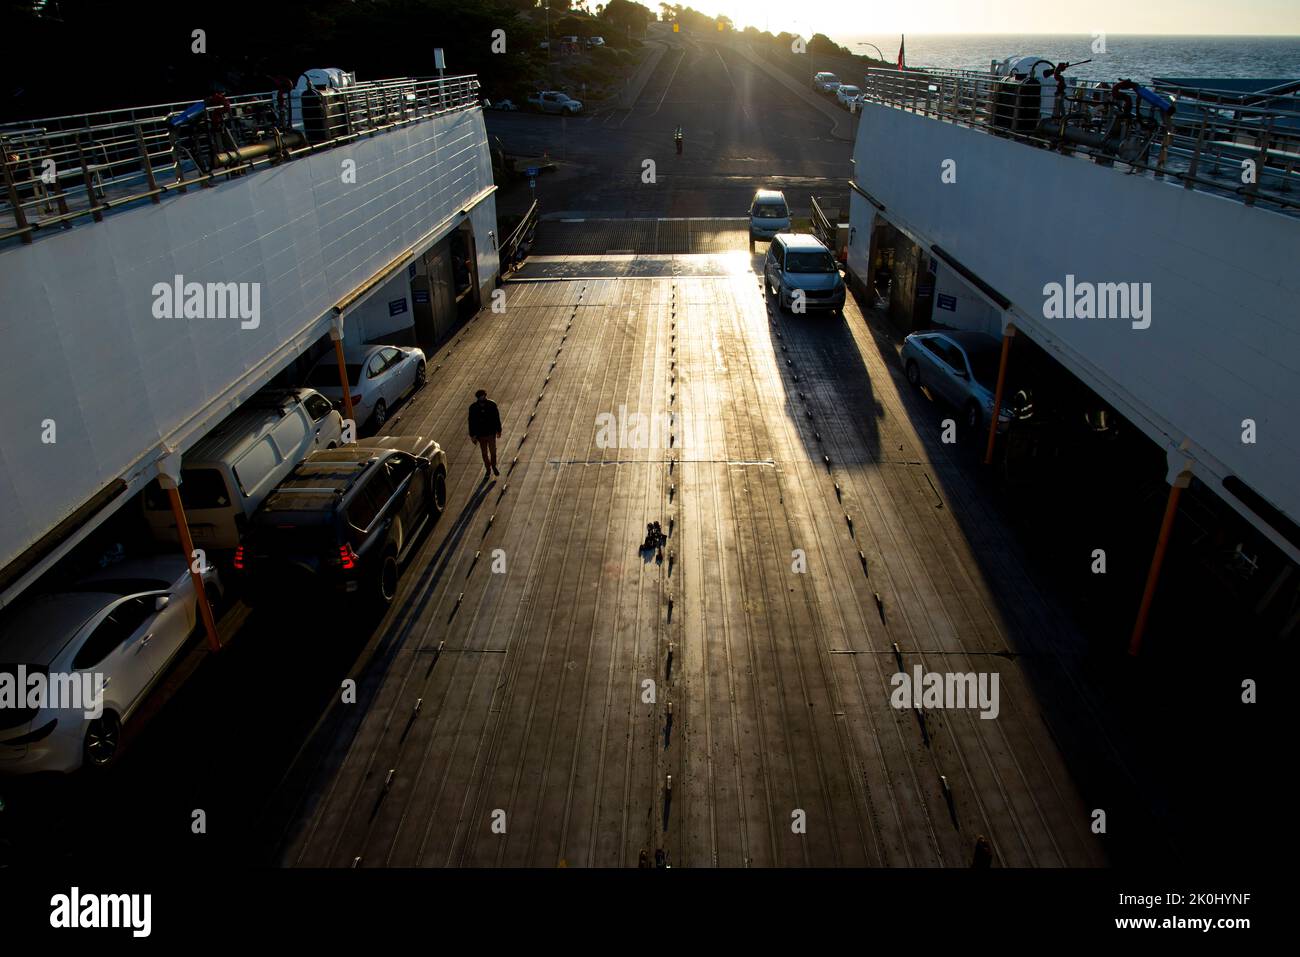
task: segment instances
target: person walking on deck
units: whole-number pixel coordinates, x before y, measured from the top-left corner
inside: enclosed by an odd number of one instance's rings
[[[485,468],[485,477],[500,474],[497,467],[496,440],[501,436],[502,426],[498,406],[488,398],[485,390],[480,389],[476,393],[476,400],[468,409],[468,428],[470,440],[479,446]]]

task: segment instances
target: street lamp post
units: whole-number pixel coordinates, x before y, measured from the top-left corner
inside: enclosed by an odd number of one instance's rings
[[[879,59],[883,62],[889,62],[884,56],[882,50],[874,44],[860,40],[856,45],[872,47],[877,53]]]

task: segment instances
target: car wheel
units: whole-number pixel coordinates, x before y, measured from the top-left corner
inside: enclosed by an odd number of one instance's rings
[[[386,402],[381,398],[377,400],[372,416],[372,422],[376,432],[383,426],[387,419]]]
[[[383,554],[373,575],[373,580],[371,584],[371,595],[374,605],[380,609],[388,607],[392,602],[396,595],[399,576],[399,571],[396,552],[391,548]]]
[[[982,416],[978,405],[974,402],[968,402],[966,408],[966,426],[973,432],[978,430],[981,426]]]
[[[106,712],[100,717],[91,721],[87,729],[84,745],[84,762],[87,767],[97,770],[106,769],[112,765],[120,751],[121,735],[121,721],[114,712]]]
[[[419,390],[427,383],[427,371],[425,361],[420,361],[417,366],[415,377],[415,389]]]
[[[430,482],[429,496],[430,504],[429,511],[432,518],[436,519],[441,516],[445,508],[447,492],[446,485],[446,473],[444,469],[438,468],[431,477]]]
[[[920,388],[921,382],[918,364],[913,360],[909,360],[906,365],[906,376],[910,385],[915,388]]]

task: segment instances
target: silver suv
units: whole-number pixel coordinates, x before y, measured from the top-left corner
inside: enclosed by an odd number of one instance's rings
[[[830,251],[819,239],[809,234],[781,233],[772,239],[764,265],[764,282],[769,294],[779,297],[781,309],[793,309],[796,313],[814,310],[826,310],[842,313],[846,295],[845,285],[834,257]]]

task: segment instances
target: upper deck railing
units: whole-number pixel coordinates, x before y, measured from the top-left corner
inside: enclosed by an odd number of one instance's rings
[[[17,238],[29,244],[40,231],[67,228],[85,216],[100,222],[108,211],[146,201],[158,203],[169,193],[185,193],[190,187],[209,188],[223,177],[227,179],[429,117],[470,109],[478,104],[478,79],[470,76],[378,80],[322,91],[280,91],[147,106],[57,117],[0,125],[0,243]]]
[[[942,69],[911,70],[871,69],[865,77],[863,100],[974,128],[1111,166],[1117,163],[1162,179],[1236,198],[1247,205],[1267,204],[1294,215],[1300,212],[1300,111],[1270,105],[1252,105],[1189,94],[1151,98],[1131,84],[1070,79],[1060,94],[1054,78],[1028,85],[986,72]],[[1163,109],[1161,99],[1174,109]]]

